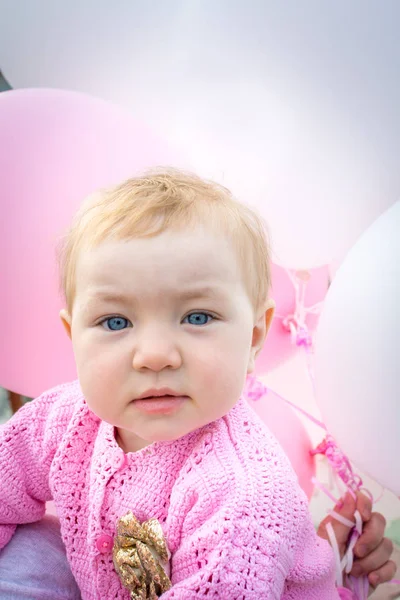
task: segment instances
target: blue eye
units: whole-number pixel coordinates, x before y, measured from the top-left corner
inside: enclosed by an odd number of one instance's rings
[[[194,312],[185,317],[184,322],[187,322],[192,325],[205,325],[210,321],[208,320],[212,320],[216,319],[211,314],[203,312]]]
[[[117,316],[115,316],[106,319],[100,323],[100,324],[104,326],[107,324],[106,330],[113,331],[119,331],[124,329],[128,327],[128,325],[129,321],[125,318]]]

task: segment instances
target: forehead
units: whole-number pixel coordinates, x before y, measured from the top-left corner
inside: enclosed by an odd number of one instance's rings
[[[177,285],[181,287],[200,282],[217,286],[236,286],[242,279],[235,250],[231,241],[224,235],[218,235],[200,227],[192,230],[180,232],[166,231],[154,237],[133,239],[120,241],[107,241],[92,250],[82,251],[78,259],[76,274],[76,290],[78,294],[93,288],[118,286],[126,289],[127,293],[136,287],[145,288],[154,293],[161,288],[169,288],[176,291]]]

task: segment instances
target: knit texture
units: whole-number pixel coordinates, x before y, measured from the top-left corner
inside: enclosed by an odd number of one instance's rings
[[[115,441],[114,428],[96,417],[87,406],[77,381],[56,387],[25,406],[8,422],[0,427],[0,548],[10,540],[17,524],[32,522],[43,518],[46,501],[53,499],[59,516],[68,559],[84,600],[129,600],[129,593],[122,585],[113,567],[111,549],[118,518],[131,510],[140,521],[156,517],[161,524],[172,556],[170,561],[172,588],[161,596],[163,600],[205,598],[260,600],[337,600],[339,596],[334,583],[333,554],[327,542],[317,537],[309,515],[307,501],[287,458],[276,440],[243,399],[224,417],[174,442],[157,442],[135,453],[124,454]]]

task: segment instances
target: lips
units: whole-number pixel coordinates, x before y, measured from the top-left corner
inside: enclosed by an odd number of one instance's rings
[[[167,399],[168,398],[175,398],[178,396],[167,394],[163,394],[165,395],[158,395],[144,396],[137,399],[138,400],[151,400],[161,398]]]
[[[179,397],[183,395],[170,388],[164,387],[162,388],[151,388],[145,391],[139,396],[135,399],[137,400],[146,399],[150,399],[162,397]]]
[[[152,396],[139,398],[133,401],[133,405],[139,410],[144,413],[151,414],[170,414],[176,411],[188,400],[187,396],[162,395],[164,396]]]

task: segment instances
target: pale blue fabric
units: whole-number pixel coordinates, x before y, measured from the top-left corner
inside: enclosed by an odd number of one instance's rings
[[[61,538],[58,518],[49,515],[38,523],[22,525],[18,527],[12,539],[0,552],[0,600],[81,600],[80,593],[67,561],[64,545]]]

